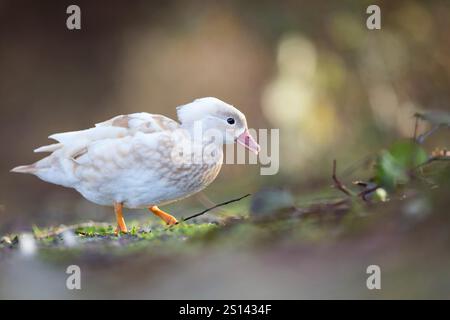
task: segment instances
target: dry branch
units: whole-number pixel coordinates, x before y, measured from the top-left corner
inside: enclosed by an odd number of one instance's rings
[[[353,194],[337,177],[336,173],[337,167],[337,162],[335,158],[333,161],[333,169],[332,180],[333,178],[335,188],[336,188],[344,193],[349,196],[353,196]]]
[[[347,196],[351,197],[355,197],[355,196],[360,198],[367,203],[368,199],[367,200],[366,196],[375,191],[380,187],[378,185],[372,186],[374,187],[367,188],[364,190],[355,195],[352,191],[343,184],[337,177],[336,171],[337,169],[337,164],[335,159],[333,162],[333,173],[332,178],[334,182],[334,187],[346,194]],[[360,182],[356,182],[355,184],[359,185],[363,185],[363,183],[366,187],[368,184]]]
[[[184,222],[197,217],[206,213],[212,210],[225,205],[239,201],[251,195],[252,194],[247,194],[238,198],[229,200],[218,204],[212,207],[206,209],[200,212],[183,219],[182,220],[181,222]],[[178,222],[175,225],[180,223]]]

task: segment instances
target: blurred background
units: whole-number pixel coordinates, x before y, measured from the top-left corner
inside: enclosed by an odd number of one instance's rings
[[[399,139],[412,137],[414,130],[414,112],[428,110],[449,110],[450,92],[450,3],[446,1],[325,1],[163,1],[48,1],[0,0],[0,160],[0,233],[30,230],[32,225],[45,226],[83,222],[89,220],[112,222],[114,218],[110,209],[90,204],[73,190],[45,183],[34,177],[8,173],[12,167],[37,161],[42,154],[33,154],[32,149],[49,143],[46,137],[53,133],[83,129],[119,114],[138,112],[160,113],[175,119],[175,107],[202,96],[215,96],[236,106],[245,113],[251,128],[280,128],[280,172],[273,176],[260,176],[258,165],[225,165],[216,181],[200,195],[166,208],[177,216],[184,215],[186,208],[202,208],[210,202],[218,202],[269,186],[284,186],[302,193],[330,185],[332,159],[337,158],[343,171],[349,166],[348,179],[352,176],[351,164]],[[381,7],[382,29],[370,31],[366,27],[366,7],[376,3]],[[66,28],[66,7],[75,3],[81,7],[81,31],[71,31]],[[449,137],[438,132],[429,144],[445,147]],[[128,211],[127,216],[137,218],[143,215]]]
[[[240,190],[244,193],[264,185],[290,184],[312,186],[328,180],[332,158],[339,158],[341,163],[350,163],[400,137],[412,137],[414,127],[412,114],[419,110],[448,108],[450,75],[450,4],[446,1],[378,1],[382,11],[382,29],[371,31],[366,28],[366,8],[372,1],[275,1],[207,3],[200,1],[76,1],[82,12],[82,30],[72,32],[66,28],[66,9],[70,1],[20,1],[0,1],[0,140],[3,150],[0,160],[0,231],[26,227],[33,223],[40,225],[75,222],[81,216],[86,219],[109,219],[109,210],[90,204],[73,191],[39,181],[36,177],[8,173],[13,166],[35,162],[43,154],[33,154],[32,149],[50,142],[45,138],[53,133],[83,129],[115,115],[142,111],[176,117],[175,107],[203,96],[216,96],[240,108],[247,116],[251,128],[280,128],[280,173],[275,176],[260,176],[258,166],[225,166],[217,181],[204,192],[215,200],[226,200],[228,191]]]

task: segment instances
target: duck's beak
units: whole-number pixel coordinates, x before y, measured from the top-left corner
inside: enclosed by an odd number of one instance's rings
[[[237,139],[237,142],[244,146],[244,147],[248,149],[256,154],[258,154],[260,150],[260,147],[253,137],[250,134],[247,128]]]

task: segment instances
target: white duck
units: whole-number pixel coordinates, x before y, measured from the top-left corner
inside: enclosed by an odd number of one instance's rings
[[[45,181],[75,189],[90,201],[100,205],[114,206],[117,222],[117,231],[128,232],[122,213],[122,208],[147,208],[170,225],[177,223],[176,218],[161,210],[156,206],[170,203],[185,198],[202,190],[214,180],[220,171],[223,156],[222,145],[238,142],[255,153],[259,152],[259,146],[249,133],[245,116],[234,107],[216,98],[208,97],[199,99],[177,108],[179,123],[165,116],[146,113],[137,113],[126,115],[120,115],[86,130],[54,134],[49,137],[59,142],[41,147],[34,152],[51,152],[50,155],[33,164],[14,168],[12,172],[33,174]]]

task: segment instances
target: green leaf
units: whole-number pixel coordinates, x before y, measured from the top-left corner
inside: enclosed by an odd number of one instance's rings
[[[421,147],[415,143],[411,141],[401,141],[403,142],[398,142],[393,145],[388,151],[400,165],[410,168],[417,166],[428,160],[428,156],[425,150]]]
[[[387,150],[383,151],[377,162],[376,171],[376,180],[379,185],[389,190],[393,190],[400,184],[408,182],[409,178],[408,171],[413,168],[427,161],[428,157],[424,149],[418,145],[410,141],[401,141],[393,145]]]

